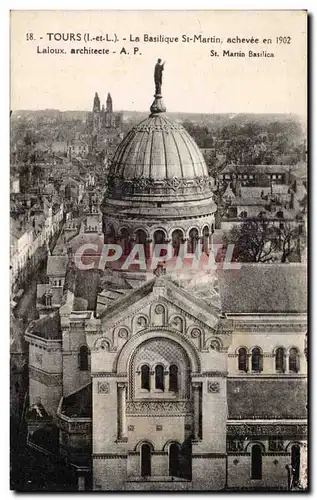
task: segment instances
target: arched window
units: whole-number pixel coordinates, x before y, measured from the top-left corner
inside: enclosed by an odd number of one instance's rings
[[[147,236],[145,231],[141,229],[140,229],[135,232],[135,243],[139,245],[143,245],[145,257],[148,258],[149,256],[149,243],[147,240]]]
[[[145,389],[149,391],[150,389],[150,370],[148,366],[147,365],[143,365],[141,368],[141,389]]]
[[[180,445],[177,443],[172,443],[169,448],[169,476],[174,476],[179,477],[180,475],[180,466],[179,461],[180,449]]]
[[[157,365],[155,368],[155,388],[164,391],[164,367],[161,365]]]
[[[163,256],[167,255],[167,250],[163,248],[164,249],[156,249],[155,246],[157,245],[161,245],[166,244],[166,238],[165,233],[161,230],[157,230],[154,234],[154,252],[156,257]]]
[[[130,247],[131,247],[130,243],[130,239],[128,230],[126,228],[122,228],[120,232],[120,236],[119,236],[121,248],[122,248],[122,254],[124,255],[128,255],[130,252]]]
[[[257,445],[253,445],[251,453],[251,479],[262,479],[262,451],[260,445],[255,444]]]
[[[248,370],[248,359],[247,350],[244,348],[240,348],[238,352],[238,370],[240,371],[247,372]]]
[[[292,446],[291,451],[291,463],[292,467],[293,485],[296,486],[299,481],[300,473],[300,446],[296,444]]]
[[[188,248],[188,253],[195,253],[196,250],[199,237],[198,235],[198,231],[196,228],[192,228],[189,233]]]
[[[81,371],[88,371],[88,347],[84,345],[80,347],[79,358],[79,367]]]
[[[291,348],[289,352],[289,371],[294,373],[298,373],[299,369],[299,354],[297,349],[295,348]]]
[[[116,241],[115,231],[113,226],[112,225],[108,225],[110,226],[106,227],[105,242],[108,243],[115,243]]]
[[[180,247],[183,241],[183,234],[181,230],[174,230],[172,234],[172,240],[173,252],[173,256],[177,256],[179,255]]]
[[[263,368],[263,359],[261,351],[259,348],[254,348],[252,351],[252,371],[255,372],[262,372]]]
[[[281,347],[277,349],[275,355],[275,366],[276,372],[280,373],[284,373],[285,371],[285,352],[284,348]]]
[[[174,364],[170,366],[169,371],[169,391],[178,392],[178,367]]]
[[[151,449],[149,445],[145,443],[141,447],[141,476],[151,476]]]

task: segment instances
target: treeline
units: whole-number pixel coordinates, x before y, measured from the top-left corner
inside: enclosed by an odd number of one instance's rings
[[[305,158],[305,146],[303,130],[299,122],[292,118],[288,120],[265,122],[256,122],[254,121],[240,124],[236,123],[228,124],[221,127],[209,126],[202,124],[196,124],[187,120],[183,122],[183,125],[201,148],[213,149],[215,161],[217,156],[222,155],[226,163],[243,164],[285,164],[294,165]]]

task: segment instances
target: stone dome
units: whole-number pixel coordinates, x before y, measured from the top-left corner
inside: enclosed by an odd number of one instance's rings
[[[111,173],[126,180],[131,180],[140,178],[169,181],[174,178],[181,179],[194,179],[198,177],[208,177],[208,171],[203,156],[194,140],[180,124],[174,123],[162,114],[154,114],[131,129],[120,145],[116,152],[112,161]]]
[[[165,109],[161,98],[156,98],[151,108],[150,116],[131,129],[118,147],[112,159],[108,177],[108,198],[132,200],[140,202],[157,202],[202,200],[212,196],[212,190],[213,180],[209,177],[207,167],[203,156],[198,146],[183,126],[170,120],[165,114]]]

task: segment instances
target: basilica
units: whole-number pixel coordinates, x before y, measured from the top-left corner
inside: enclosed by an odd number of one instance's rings
[[[307,404],[306,387],[307,363],[305,355],[306,323],[306,267],[300,264],[243,264],[237,267],[219,266],[203,272],[193,266],[177,269],[173,263],[185,245],[188,261],[199,243],[206,258],[213,247],[216,207],[213,194],[213,185],[200,149],[184,128],[167,117],[162,95],[156,93],[148,118],[132,128],[118,147],[112,159],[107,181],[107,189],[101,205],[104,243],[118,243],[127,256],[136,243],[143,245],[146,259],[152,255],[158,245],[170,244],[173,253],[154,270],[133,265],[127,269],[109,265],[103,269],[78,269],[69,253],[61,306],[52,313],[30,324],[25,337],[29,345],[29,388],[28,441],[33,444],[43,429],[54,434],[56,455],[64,458],[76,477],[76,488],[80,490],[111,491],[161,491],[288,490],[292,483],[307,487]],[[100,104],[95,97],[96,117],[100,111]]]

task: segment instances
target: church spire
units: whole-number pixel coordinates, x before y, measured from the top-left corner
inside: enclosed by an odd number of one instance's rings
[[[110,113],[114,112],[113,111],[113,107],[112,98],[110,93],[107,94],[106,105],[106,110]]]
[[[100,100],[97,92],[96,92],[94,97],[93,106],[93,112],[100,112]]]
[[[155,91],[154,100],[150,108],[151,114],[152,115],[164,112],[166,112],[166,108],[163,101],[162,90],[162,78],[165,62],[163,64],[159,57],[155,66],[154,71],[154,75]]]

